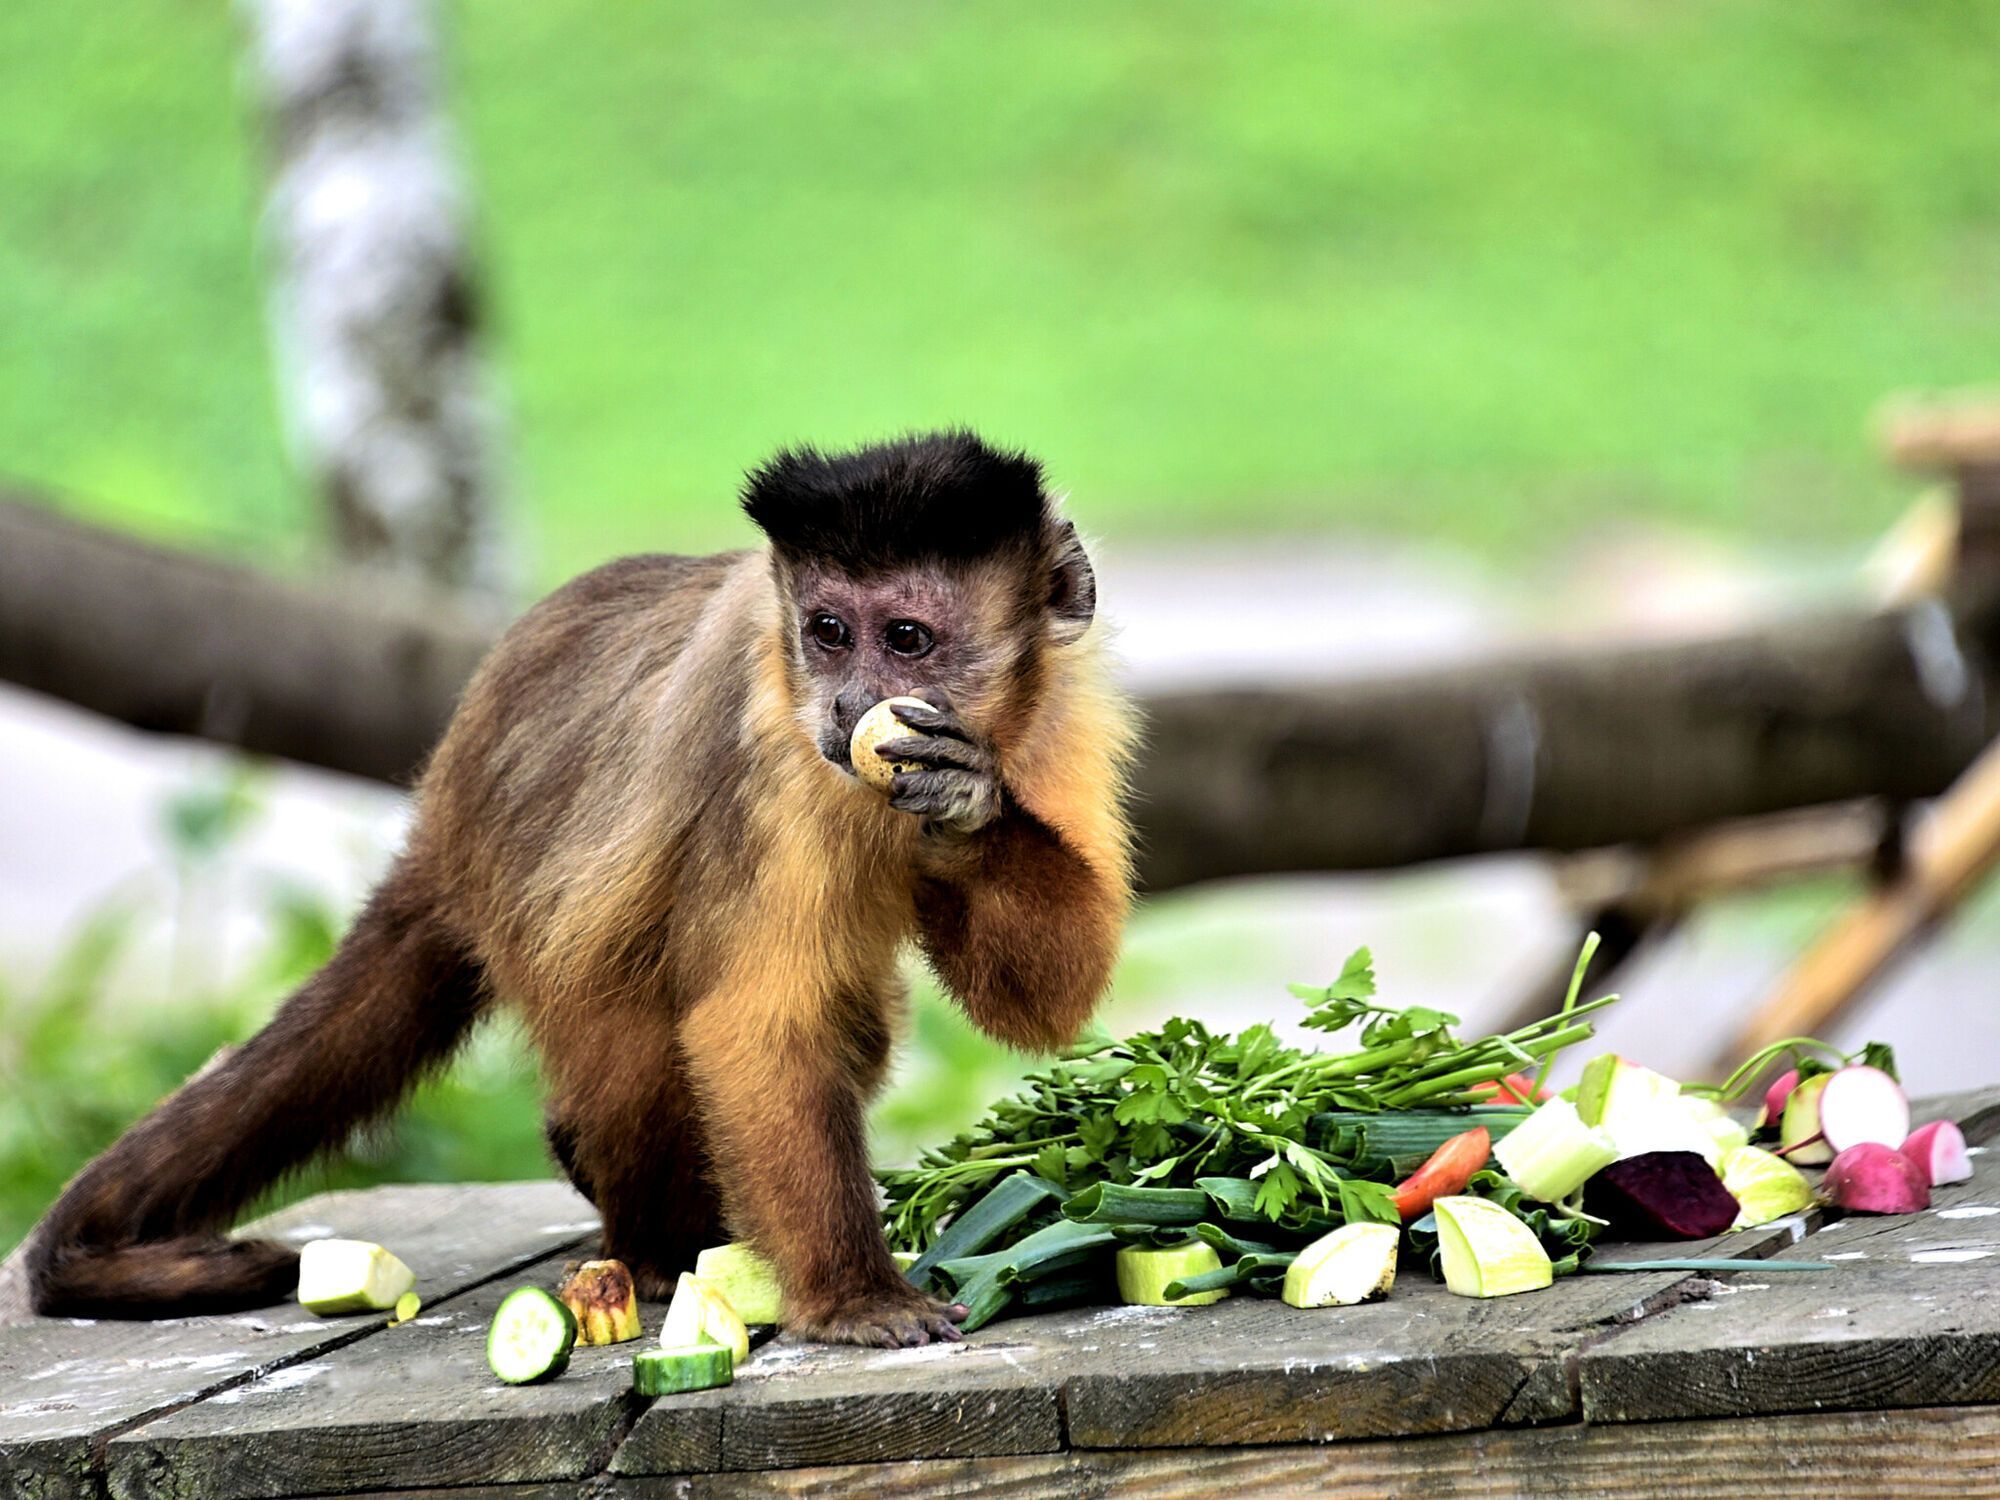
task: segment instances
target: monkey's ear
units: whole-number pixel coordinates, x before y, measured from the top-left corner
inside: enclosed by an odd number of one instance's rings
[[[1087,631],[1094,617],[1096,605],[1096,587],[1094,570],[1072,523],[1060,519],[1052,524],[1051,549],[1053,559],[1048,600],[1053,642],[1058,645],[1068,645],[1081,638]]]

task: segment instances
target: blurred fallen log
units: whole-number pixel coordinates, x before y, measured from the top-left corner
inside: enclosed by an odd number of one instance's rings
[[[68,520],[38,505],[0,498],[0,679],[62,699],[142,729],[197,737],[379,780],[407,784],[442,729],[455,697],[496,630],[441,596],[400,593],[378,578],[365,589],[306,584],[212,558],[166,549]]]
[[[1518,848],[1570,851],[1661,839],[1722,820],[1865,797],[1923,798],[1944,790],[2000,728],[2000,693],[1991,628],[1931,600],[1898,611],[1834,613],[1696,641],[1553,651],[1382,680],[1307,687],[1191,689],[1150,695],[1146,751],[1136,784],[1143,882],[1154,891],[1232,875],[1388,867]],[[457,691],[494,629],[431,596],[311,586],[105,534],[30,505],[0,503],[0,677],[141,727],[196,736],[378,779],[406,782],[447,719]]]
[[[1509,849],[1573,851],[1620,843],[1650,843],[1722,820],[1871,796],[1912,799],[1938,793],[1992,737],[2000,712],[1991,639],[1934,600],[1886,613],[1855,612],[1779,622],[1731,636],[1658,645],[1566,650],[1383,681],[1283,689],[1240,689],[1159,695],[1147,702],[1152,750],[1140,778],[1147,878],[1155,886],[1275,870],[1379,868]]]
[[[1805,876],[1867,869],[1886,879],[1901,867],[1900,803],[1884,798],[1866,798],[1725,822],[1646,845],[1623,845],[1578,853],[1556,866],[1555,881],[1563,906],[1576,915],[1573,938],[1556,946],[1550,963],[1527,984],[1500,1029],[1513,1029],[1558,1011],[1568,988],[1577,950],[1587,933],[1598,932],[1601,941],[1585,976],[1584,991],[1593,995],[1616,987],[1619,973],[1671,939],[1700,903],[1725,895],[1761,889]]]

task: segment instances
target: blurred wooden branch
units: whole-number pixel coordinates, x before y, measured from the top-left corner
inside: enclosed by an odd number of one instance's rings
[[[1380,868],[1524,847],[1568,851],[1663,839],[1722,820],[1863,797],[1920,798],[1941,792],[1994,735],[2000,702],[1990,630],[1932,601],[1887,613],[1860,611],[1775,623],[1734,635],[1668,644],[1554,651],[1383,680],[1308,687],[1188,689],[1149,696],[1147,749],[1137,782],[1143,881],[1154,891],[1220,877],[1294,871]],[[497,628],[434,596],[303,584],[103,533],[30,504],[0,502],[0,677],[144,728],[187,734],[382,780],[406,781],[448,718],[457,690]]]
[[[1820,1033],[1839,1019],[1895,961],[1971,893],[2000,860],[2000,743],[1989,747],[1934,806],[1913,836],[1907,868],[1853,905],[1829,926],[1778,984],[1722,1060],[1748,1055],[1789,1036]]]

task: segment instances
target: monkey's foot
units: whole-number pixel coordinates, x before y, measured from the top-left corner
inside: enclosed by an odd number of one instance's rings
[[[964,1336],[956,1325],[968,1315],[963,1304],[944,1304],[912,1288],[863,1294],[835,1306],[825,1314],[792,1320],[785,1331],[791,1338],[892,1348],[921,1346],[933,1342],[955,1342]]]

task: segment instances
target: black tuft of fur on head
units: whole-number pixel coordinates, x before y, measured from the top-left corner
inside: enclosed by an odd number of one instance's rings
[[[1025,454],[994,449],[968,430],[919,434],[830,456],[808,446],[781,452],[749,475],[742,494],[743,509],[783,555],[825,558],[859,576],[931,560],[963,561],[1013,550],[1032,552],[1042,546],[1049,516],[1040,464]]]

